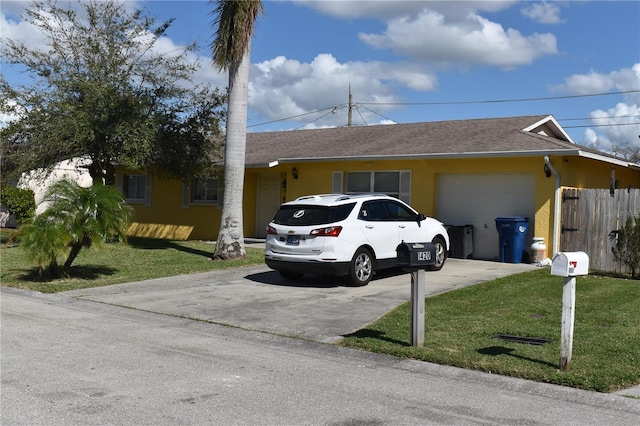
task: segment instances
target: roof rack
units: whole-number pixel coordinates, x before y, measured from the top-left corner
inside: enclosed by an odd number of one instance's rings
[[[309,200],[319,200],[324,198],[339,197],[344,195],[342,194],[318,194],[316,195],[312,195],[302,196],[297,198],[296,201]]]
[[[336,200],[336,201],[340,201],[354,198],[358,198],[376,196],[381,197],[379,196],[390,197],[388,194],[380,193],[360,193],[358,194],[353,194],[343,195]]]
[[[335,201],[342,201],[357,198],[369,197],[373,196],[382,197],[392,197],[387,194],[381,193],[361,193],[357,194],[324,194],[310,195],[298,197],[295,201],[315,200],[319,200],[329,198],[335,198]]]

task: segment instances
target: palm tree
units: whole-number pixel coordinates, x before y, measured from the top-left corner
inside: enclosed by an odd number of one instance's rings
[[[213,11],[214,17],[215,38],[212,43],[213,63],[220,71],[229,71],[228,102],[224,165],[224,194],[221,220],[217,242],[213,259],[224,259],[246,257],[244,242],[242,201],[244,180],[249,73],[251,41],[257,16],[264,12],[262,1],[256,0],[245,1],[217,0]]]
[[[51,203],[46,210],[34,218],[32,222],[21,227],[18,234],[22,247],[26,250],[29,257],[36,261],[41,273],[48,267],[51,276],[56,279],[63,273],[68,273],[73,262],[83,247],[90,247],[115,238],[124,239],[131,215],[131,210],[119,193],[112,188],[99,183],[87,188],[69,180],[61,180],[52,185],[45,195],[44,201]],[[58,264],[58,259],[68,252],[67,258],[61,269]]]

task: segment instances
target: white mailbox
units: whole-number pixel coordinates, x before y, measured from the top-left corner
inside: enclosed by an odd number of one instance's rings
[[[585,252],[580,251],[576,252],[559,252],[554,255],[552,261],[551,274],[559,276],[570,277],[580,275],[588,275],[589,263],[589,257]]]

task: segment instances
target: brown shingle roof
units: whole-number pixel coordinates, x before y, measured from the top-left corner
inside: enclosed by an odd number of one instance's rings
[[[514,155],[524,155],[578,152],[579,147],[567,139],[540,135],[522,130],[551,117],[547,115],[535,116],[464,120],[369,126],[363,127],[347,127],[307,130],[252,133],[247,134],[246,166],[263,166],[271,162],[278,161],[282,162],[308,160],[392,157],[398,158],[413,157],[440,157]]]

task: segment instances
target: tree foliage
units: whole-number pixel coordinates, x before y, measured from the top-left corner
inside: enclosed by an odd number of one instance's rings
[[[624,264],[631,270],[632,278],[636,278],[636,273],[640,265],[640,215],[636,216],[638,217],[628,216],[625,225],[617,233],[617,238],[612,250],[615,260]]]
[[[95,184],[88,188],[82,187],[76,183],[68,180],[61,180],[52,185],[46,192],[43,202],[49,203],[47,209],[17,231],[21,245],[31,259],[35,260],[41,273],[47,270],[53,279],[69,272],[72,264],[83,247],[87,248],[114,239],[126,239],[125,233],[131,217],[131,210],[121,195],[111,187],[100,184]],[[66,253],[66,260],[61,268],[58,263]]]
[[[0,203],[7,208],[10,213],[14,215],[17,222],[22,223],[32,218],[36,208],[35,195],[33,191],[29,189],[22,189],[10,186],[3,186],[0,190]]]
[[[229,74],[228,102],[224,164],[224,194],[222,213],[216,248],[212,258],[216,259],[240,258],[246,256],[243,231],[243,209],[242,205],[245,162],[249,72],[251,40],[258,15],[264,12],[262,2],[257,0],[245,1],[219,0],[214,3],[214,26],[216,35],[211,47],[214,64],[221,70],[228,70]]]
[[[183,177],[206,170],[220,155],[220,143],[212,143],[220,134],[220,123],[224,118],[225,95],[193,81],[200,65],[190,59],[197,48],[195,43],[169,52],[161,50],[162,39],[173,21],[159,23],[139,10],[130,12],[124,2],[91,0],[69,5],[66,9],[58,6],[55,0],[33,1],[23,19],[39,30],[47,41],[47,47],[41,48],[10,39],[2,39],[2,54],[10,63],[22,66],[30,78],[28,84],[11,86],[3,74],[0,80],[0,111],[16,118],[0,131],[3,155],[2,164],[3,172],[19,173],[34,169],[49,168],[60,160],[88,156],[93,160],[89,170],[94,181],[112,182],[114,178],[113,166],[117,163],[132,169],[158,166],[169,175]]]

